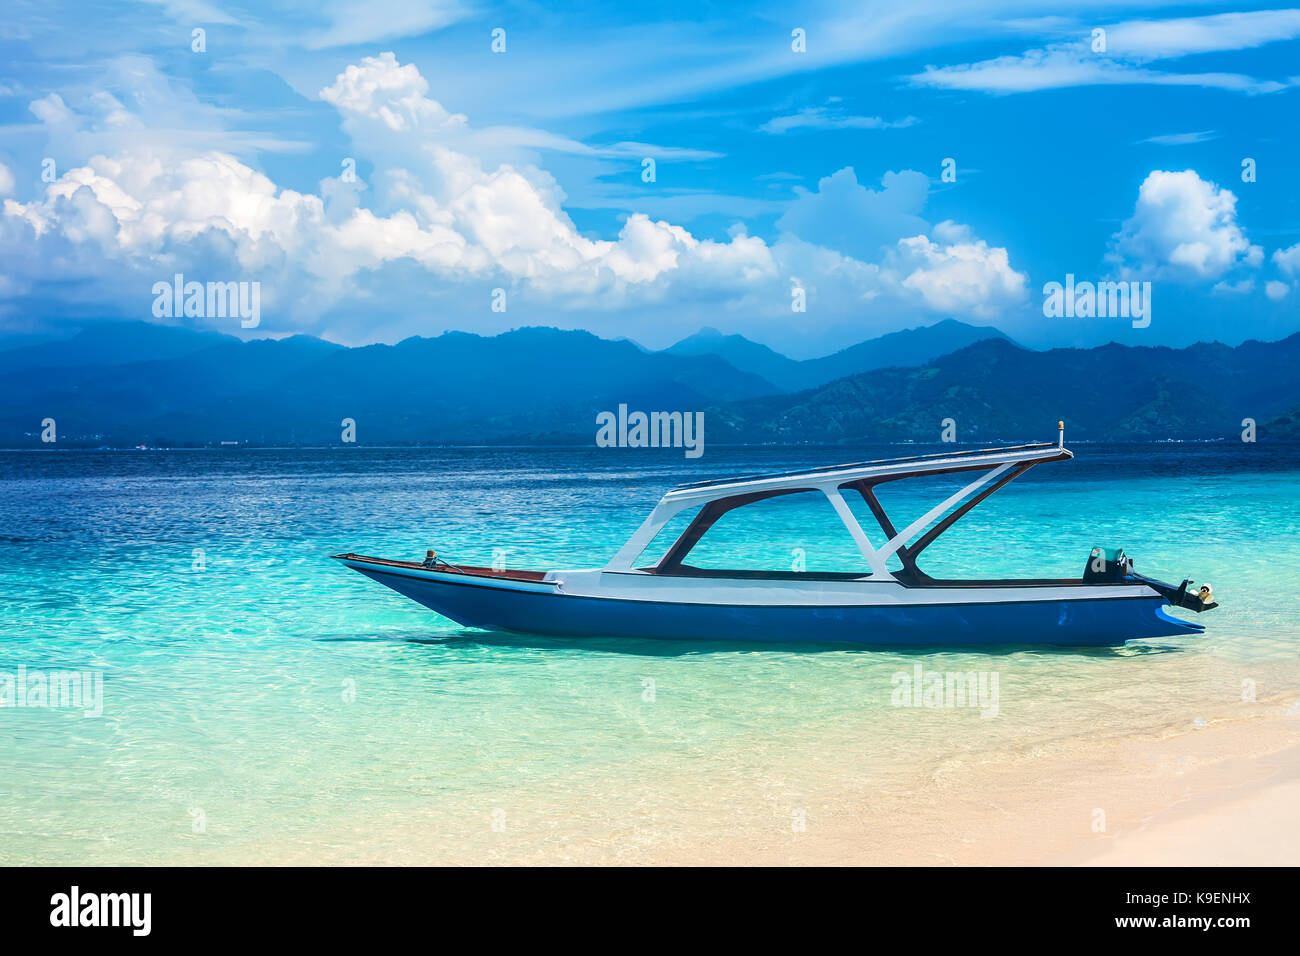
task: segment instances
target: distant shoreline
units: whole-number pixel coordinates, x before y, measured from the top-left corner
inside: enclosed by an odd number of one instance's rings
[[[248,444],[222,445],[218,444],[150,446],[91,445],[60,443],[54,447],[45,445],[0,447],[0,453],[17,452],[51,453],[71,451],[82,452],[124,452],[274,451],[387,450],[600,450],[592,443],[513,443],[467,444],[455,443],[406,444],[358,444]],[[993,444],[1017,444],[1029,441],[1025,439],[989,439],[988,441],[943,443],[936,442],[896,441],[773,443],[709,442],[709,448],[776,449],[840,449],[864,447],[967,448],[987,447]],[[1234,444],[1234,440],[1224,437],[1207,438],[1183,438],[1116,440],[1072,440],[1069,444],[1075,446],[1120,446],[1217,445]],[[1284,447],[1300,445],[1300,439],[1261,439],[1254,444]],[[628,454],[651,450],[672,453],[677,449],[620,449]]]

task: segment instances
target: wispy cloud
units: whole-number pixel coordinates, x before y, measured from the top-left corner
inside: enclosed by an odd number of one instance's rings
[[[1194,54],[1254,48],[1269,43],[1300,38],[1300,8],[1210,15],[1206,16],[1158,20],[1134,20],[1107,27],[1107,49],[1113,55],[1150,60],[1174,58]]]
[[[916,117],[908,116],[898,120],[886,120],[878,116],[851,115],[835,112],[825,107],[809,107],[792,114],[772,118],[759,127],[759,131],[771,134],[783,134],[799,129],[883,129],[908,127],[920,122]]]
[[[164,73],[153,58],[139,54],[120,55],[86,73],[85,81],[65,88],[65,95],[50,92],[29,101],[26,108],[38,122],[0,124],[0,144],[7,145],[37,136],[58,144],[60,155],[88,157],[96,153],[112,153],[130,146],[167,148],[181,141],[191,148],[218,149],[245,157],[261,152],[292,153],[309,151],[315,144],[282,132],[270,110],[217,106],[199,99],[189,85]]]
[[[1027,51],[1023,54],[940,68],[931,66],[910,78],[916,85],[1004,94],[1093,85],[1137,85],[1192,86],[1255,94],[1275,93],[1287,88],[1286,84],[1233,73],[1212,72],[1188,73],[1165,72],[1095,54],[1082,44]]]
[[[466,123],[449,135],[449,143],[453,140],[464,145],[471,142],[479,150],[533,149],[588,157],[618,159],[642,159],[648,157],[665,161],[697,162],[722,158],[726,155],[716,151],[632,141],[624,141],[603,145],[592,145],[536,128],[513,126],[496,126],[473,129]]]
[[[1219,138],[1217,132],[1210,130],[1193,132],[1156,135],[1137,141],[1137,144],[1150,144],[1176,146],[1194,144]]]
[[[910,78],[916,85],[1004,94],[1093,85],[1137,85],[1194,86],[1254,94],[1273,93],[1286,89],[1290,82],[1263,80],[1237,73],[1217,72],[1177,72],[1150,68],[1153,62],[1198,54],[1254,48],[1269,43],[1300,38],[1300,10],[1290,9],[1155,20],[1131,20],[1105,27],[1100,42],[1089,32],[1089,38],[1052,44],[1039,49],[968,63],[939,67],[931,66]]]
[[[242,25],[243,21],[237,17],[233,16],[202,0],[142,0],[142,2],[162,7],[165,14],[173,20],[179,23],[210,25]]]
[[[365,3],[336,0],[323,6],[323,11],[330,21],[327,26],[306,35],[303,42],[309,50],[358,45],[419,35],[447,27],[464,19],[472,12],[469,6],[456,0],[375,0]]]

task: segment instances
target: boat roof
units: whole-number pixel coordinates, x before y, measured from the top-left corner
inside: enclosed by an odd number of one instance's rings
[[[722,497],[782,487],[799,487],[833,483],[837,484],[889,474],[941,474],[1009,464],[1035,463],[1071,459],[1073,454],[1061,444],[1047,442],[945,452],[923,455],[880,459],[816,468],[709,480],[679,485],[665,497]]]

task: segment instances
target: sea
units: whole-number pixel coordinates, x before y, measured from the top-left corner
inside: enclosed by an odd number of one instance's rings
[[[939,451],[952,446],[709,447],[695,460],[678,450],[514,447],[0,451],[0,860],[2,864],[549,863],[683,861],[713,840],[778,846],[813,830],[845,800],[920,796],[962,767],[963,787],[980,786],[978,769],[1049,748],[1170,733],[1258,712],[1296,713],[1300,691],[1300,447],[1286,443],[1073,444],[1074,460],[1040,465],[980,505],[921,557],[934,576],[1079,576],[1094,547],[1123,548],[1142,574],[1211,584],[1220,607],[1196,616],[1206,633],[1087,649],[1018,646],[892,649],[812,644],[695,643],[501,634],[463,628],[331,560],[342,551],[419,561],[431,547],[447,562],[538,569],[599,567],[612,556],[665,491],[682,482]],[[782,567],[831,570],[855,559],[836,528],[779,508],[717,538],[715,560],[742,555]],[[934,487],[910,492],[900,486],[881,495],[903,524],[936,503]],[[954,684],[973,690],[966,700],[934,689]]]

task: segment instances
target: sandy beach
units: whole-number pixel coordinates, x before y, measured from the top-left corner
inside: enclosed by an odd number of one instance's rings
[[[980,768],[978,789],[963,787],[961,768],[954,767],[927,792],[870,802],[862,807],[863,828],[852,832],[837,821],[823,839],[743,857],[736,862],[930,865],[1296,865],[1300,859],[1300,718],[1279,704],[1258,717],[1225,719],[1155,737],[1139,736],[1088,743],[1066,742],[1025,758]]]
[[[869,788],[818,793],[807,811],[806,829],[774,837],[757,835],[777,823],[783,811],[773,807],[771,817],[742,821],[737,813],[728,827],[712,829],[683,855],[687,840],[587,859],[591,862],[794,865],[1267,865],[1296,865],[1300,855],[1300,718],[1280,702],[1261,705],[1260,716],[1219,719],[1154,736],[1144,735],[1091,742],[1064,740],[1029,754],[946,764],[915,792],[877,792]]]
[[[1121,833],[1081,852],[1083,864],[1106,866],[1151,865],[1295,866],[1300,857],[1300,746],[1292,745],[1282,750],[1249,759],[1253,765],[1240,783],[1208,778],[1189,782],[1186,798],[1148,818],[1136,830]],[[1215,735],[1228,740],[1240,734]],[[1236,760],[1224,763],[1236,767]]]
[[[1282,701],[1261,704],[1258,716],[1217,719],[1164,733],[1081,742],[1073,738],[1020,755],[1004,753],[945,763],[914,788],[880,789],[867,780],[839,774],[836,783],[793,787],[781,780],[788,771],[771,767],[771,775],[714,781],[702,790],[688,780],[649,782],[633,811],[591,805],[575,809],[561,818],[539,814],[513,817],[505,833],[492,833],[468,819],[449,821],[460,833],[455,850],[433,846],[431,827],[416,824],[370,833],[369,848],[340,844],[337,834],[286,849],[279,862],[630,865],[851,865],[962,866],[1293,865],[1300,860],[1300,718]],[[788,807],[795,799],[803,804],[796,824]]]
[[[1278,707],[1258,718],[1228,719],[1155,737],[1134,737],[1077,745],[1062,742],[1061,749],[988,768],[978,791],[936,783],[936,792],[898,801],[889,815],[878,809],[871,840],[845,832],[840,837],[853,848],[834,851],[824,842],[820,853],[791,852],[789,863],[1005,865],[1296,865],[1300,857],[1300,718]]]

